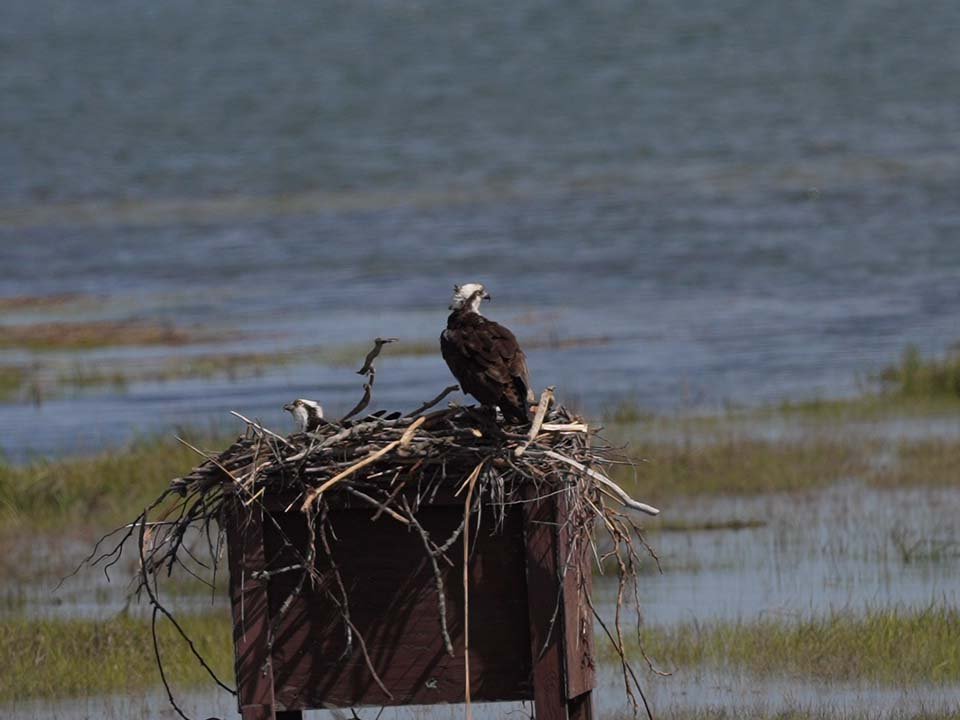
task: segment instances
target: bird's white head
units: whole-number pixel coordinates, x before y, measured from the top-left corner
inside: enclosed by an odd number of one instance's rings
[[[454,286],[454,290],[451,304],[449,309],[456,311],[464,309],[479,314],[479,308],[482,301],[491,299],[491,297],[482,284],[476,283],[468,283]]]
[[[305,432],[319,420],[323,418],[323,410],[321,405],[314,401],[306,399],[298,399],[291,403],[284,405],[284,409],[292,414],[297,425],[299,431]]]

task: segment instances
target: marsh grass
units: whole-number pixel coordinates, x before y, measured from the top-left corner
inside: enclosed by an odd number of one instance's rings
[[[635,400],[626,398],[602,410],[602,420],[605,425],[631,425],[639,423],[651,423],[659,420],[655,414],[645,409]]]
[[[120,390],[135,382],[164,382],[193,379],[207,379],[215,377],[226,377],[232,380],[262,376],[268,369],[302,362],[306,358],[298,353],[275,353],[208,354],[172,357],[157,365],[152,366],[121,364],[106,367],[77,362],[57,372],[51,391],[73,388],[82,388],[110,386]]]
[[[916,345],[910,345],[904,351],[898,364],[888,367],[881,373],[880,377],[890,391],[904,397],[947,397],[960,400],[960,352],[955,350],[942,357],[936,358],[923,357]]]
[[[643,435],[664,435],[676,437],[708,436],[729,431],[730,426],[761,427],[768,422],[806,432],[825,434],[834,430],[842,432],[849,423],[912,419],[955,417],[960,410],[960,348],[956,348],[944,358],[925,358],[913,347],[907,347],[898,365],[890,366],[871,381],[858,381],[859,393],[851,397],[790,400],[758,407],[745,407],[728,402],[720,412],[687,412],[670,415],[657,414],[642,406],[635,398],[627,397],[602,410],[602,421],[613,438]]]
[[[621,468],[616,479],[632,491],[654,503],[670,497],[704,495],[753,495],[770,492],[792,492],[829,486],[845,480],[856,480],[878,488],[953,486],[960,482],[960,438],[883,439],[866,437],[840,425],[833,432],[812,431],[781,439],[754,438],[740,429],[725,430],[718,426],[699,432],[685,428],[682,441],[647,439],[642,430],[618,433],[615,440],[627,443],[629,454],[637,461],[636,468]]]
[[[701,521],[673,520],[648,521],[645,526],[648,530],[664,532],[714,532],[739,531],[763,528],[767,526],[767,521],[758,519],[740,519],[734,518],[725,520],[705,520]]]
[[[876,466],[870,476],[871,483],[880,487],[894,487],[910,485],[953,486],[960,484],[960,439],[925,438],[917,440],[903,440],[892,445],[891,461]]]
[[[3,670],[0,674],[0,700],[21,700],[137,691],[159,686],[160,678],[155,664],[149,618],[120,617],[99,621],[73,619],[0,619],[0,655],[3,659]],[[232,685],[232,625],[228,611],[177,618],[201,653],[222,680]],[[160,645],[165,669],[172,684],[179,687],[199,686],[212,682],[169,623],[158,619]]]
[[[82,526],[101,526],[128,521],[134,517],[167,486],[171,479],[184,474],[202,460],[197,454],[173,439],[138,441],[125,449],[105,452],[91,457],[57,460],[40,460],[24,466],[16,466],[0,463],[0,529],[27,524],[33,529],[48,529],[67,525]],[[193,438],[190,442],[202,448],[217,448],[227,444],[227,440],[211,438]]]
[[[29,375],[25,367],[4,365],[0,367],[0,402],[7,402],[15,399],[19,397],[27,383]]]
[[[140,321],[84,321],[80,322],[48,322],[19,325],[0,326],[0,347],[28,350],[36,352],[80,350],[122,346],[181,346],[193,343],[224,339],[222,334],[180,328],[168,323]]]
[[[97,299],[93,296],[71,293],[62,293],[50,295],[21,295],[0,297],[0,312],[42,312],[80,305],[92,305]]]
[[[948,562],[960,557],[960,543],[951,538],[927,537],[919,529],[902,526],[898,526],[889,532],[889,539],[895,550],[900,560],[904,565],[922,563],[937,563]]]
[[[957,398],[947,395],[903,395],[890,392],[878,393],[866,392],[853,397],[836,399],[818,399],[795,401],[784,401],[776,405],[739,412],[735,417],[760,420],[771,418],[804,420],[814,423],[830,422],[838,424],[854,421],[880,421],[899,418],[933,418],[956,413],[960,407]]]
[[[776,491],[792,491],[827,485],[867,472],[868,466],[857,445],[837,439],[819,438],[797,441],[776,441],[728,436],[709,443],[651,443],[641,441],[630,445],[630,454],[641,461],[636,469],[623,469],[617,478],[640,496],[654,500],[680,495],[725,494],[751,494]]]
[[[840,612],[796,621],[770,617],[748,622],[722,622],[706,625],[685,624],[667,628],[651,628],[643,632],[645,650],[662,665],[683,668],[706,666],[721,668],[738,667],[758,677],[785,676],[810,678],[827,681],[863,681],[886,685],[900,685],[914,683],[960,683],[960,608],[938,605],[917,610],[897,608],[872,609],[863,614]]]

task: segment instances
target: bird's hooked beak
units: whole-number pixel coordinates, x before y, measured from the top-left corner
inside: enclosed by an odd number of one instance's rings
[[[292,413],[294,411],[294,407],[295,407],[292,403],[288,403],[283,406],[284,410]]]
[[[488,292],[484,291],[481,299],[485,301],[489,301],[491,300],[491,296]]]

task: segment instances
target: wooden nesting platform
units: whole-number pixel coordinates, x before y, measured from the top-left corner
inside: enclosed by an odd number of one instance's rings
[[[295,548],[309,547],[308,516],[284,493],[267,494],[260,503],[244,503],[226,482],[224,510],[229,559],[239,709],[244,720],[295,720],[307,709],[459,703],[465,702],[463,534],[440,560],[448,627],[454,653],[448,654],[441,631],[436,578],[417,530],[384,517],[372,522],[376,510],[345,493],[330,493],[326,525],[335,535],[330,554],[317,547],[317,569],[333,583],[332,563],[336,564],[347,597],[353,633],[348,646],[339,596],[320,584],[303,583],[299,594],[294,593],[301,573],[284,569],[298,566]],[[495,527],[494,509],[483,506],[471,522],[468,582],[470,695],[472,702],[533,700],[537,720],[590,719],[594,675],[592,615],[586,601],[591,575],[587,543],[571,552],[565,492],[537,496],[532,490],[519,492],[524,499],[504,506],[501,526]],[[419,501],[417,519],[431,537],[450,538],[464,518],[464,500],[448,490]]]

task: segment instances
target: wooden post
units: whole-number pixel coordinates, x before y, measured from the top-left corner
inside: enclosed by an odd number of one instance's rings
[[[526,549],[526,572],[531,655],[533,670],[535,720],[592,720],[592,704],[591,699],[592,675],[589,682],[581,671],[571,683],[569,658],[589,649],[565,646],[573,639],[565,636],[568,632],[568,607],[580,597],[576,587],[576,568],[571,566],[561,578],[562,564],[565,560],[566,530],[561,532],[560,518],[566,518],[566,504],[555,495],[537,499],[535,488],[529,488],[525,493],[524,514],[524,533]],[[579,608],[570,607],[571,613],[576,614]],[[577,557],[574,564],[582,559]]]
[[[256,575],[266,570],[263,535],[263,509],[258,506],[248,511],[242,507],[240,499],[234,496],[226,513],[226,527],[228,539],[228,560],[230,568],[230,589],[236,659],[235,665],[239,708],[243,720],[275,720],[273,676],[269,644],[269,627],[270,617],[266,577]],[[295,720],[295,716],[287,716],[283,720]]]
[[[309,535],[303,515],[285,511],[290,499],[278,496],[245,507],[236,496],[229,503],[224,520],[228,544],[239,709],[243,720],[302,720],[301,709],[387,704],[394,705],[462,702],[464,670],[461,658],[448,656],[439,633],[436,586],[419,537],[397,523],[368,526],[369,509],[336,504],[331,512],[339,536],[334,547],[344,584],[351,589],[351,617],[366,641],[362,654],[355,640],[350,656],[343,657],[343,636],[339,613],[323,587],[305,587],[276,622],[270,616],[295,587],[295,573],[267,574],[268,568],[286,567],[296,562],[285,543],[304,547]],[[581,593],[589,590],[591,557],[588,543],[571,553],[565,493],[539,498],[532,487],[525,492],[525,502],[511,508],[500,531],[476,533],[476,554],[471,563],[471,626],[481,629],[470,642],[472,698],[481,702],[533,699],[537,720],[592,720],[591,691],[593,687],[592,620]],[[439,537],[449,537],[462,519],[462,502],[437,497],[423,506],[420,521]],[[460,567],[442,568],[447,579],[444,587],[450,635],[456,649],[462,642],[462,593],[452,578],[460,578]],[[373,663],[393,695],[386,696],[371,678],[367,662]]]
[[[586,537],[575,538],[569,516],[570,510],[568,493],[561,493],[556,501],[561,521],[557,529],[559,562],[568,564],[563,573],[563,628],[564,664],[569,718],[579,720],[590,720],[592,716],[592,690],[595,685],[595,673],[593,616],[587,599],[592,588],[593,559],[590,545]],[[579,540],[580,546],[571,545]]]

